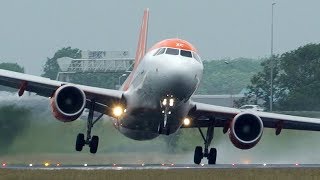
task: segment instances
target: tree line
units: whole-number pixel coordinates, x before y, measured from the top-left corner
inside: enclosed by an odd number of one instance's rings
[[[320,44],[307,44],[296,49],[273,57],[273,110],[288,111],[300,110],[301,111],[320,111],[320,100],[319,96],[320,92]],[[262,62],[261,65],[263,69],[252,77],[245,97],[236,103],[241,104],[257,104],[259,99],[262,100],[261,105],[268,109],[269,109],[269,102],[271,95],[271,57]]]

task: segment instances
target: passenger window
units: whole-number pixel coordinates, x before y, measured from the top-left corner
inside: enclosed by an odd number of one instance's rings
[[[186,57],[192,58],[192,53],[190,51],[180,50],[180,55]]]
[[[166,53],[166,54],[177,55],[179,54],[179,50],[177,49],[167,48]]]
[[[201,58],[196,54],[198,53],[192,52],[193,56],[197,61],[201,62]]]

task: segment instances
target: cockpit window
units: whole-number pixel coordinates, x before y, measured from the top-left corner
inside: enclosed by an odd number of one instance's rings
[[[166,53],[166,54],[177,55],[179,54],[179,50],[177,49],[167,48]]]
[[[165,52],[166,48],[161,48],[161,50],[156,54],[158,55],[163,54]]]
[[[182,50],[180,52],[181,57],[182,56],[192,58],[192,53],[190,51]]]
[[[197,61],[201,62],[201,58],[199,57],[197,53],[193,52],[192,51],[193,56]]]
[[[154,56],[159,55],[164,53],[166,48],[162,48],[157,51],[156,52],[154,55]]]

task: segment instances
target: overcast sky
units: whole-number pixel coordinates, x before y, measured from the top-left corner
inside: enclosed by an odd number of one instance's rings
[[[40,75],[47,57],[52,57],[57,50],[63,47],[69,46],[83,50],[129,50],[133,58],[138,38],[138,33],[144,8],[150,8],[148,47],[160,40],[167,38],[177,37],[187,40],[195,45],[204,59],[247,57],[256,58],[270,56],[270,42],[271,6],[272,2],[276,2],[274,18],[274,53],[282,53],[294,49],[307,43],[320,43],[320,37],[320,0],[281,0],[275,1],[269,0],[258,1],[254,0],[200,0],[196,1],[186,0],[181,1],[163,0],[158,1],[150,0],[126,0],[116,0],[112,1],[102,0],[2,0],[0,4],[0,62],[17,62],[25,67],[27,73]]]

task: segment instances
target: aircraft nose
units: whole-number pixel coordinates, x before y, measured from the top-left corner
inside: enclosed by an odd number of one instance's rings
[[[193,93],[196,89],[199,83],[200,79],[198,71],[194,68],[186,66],[181,66],[169,65],[165,68],[159,69],[158,72],[159,77],[161,86],[163,92],[173,95],[178,98],[181,99],[189,98]]]

